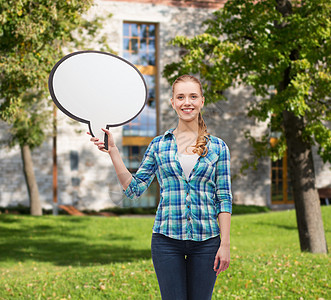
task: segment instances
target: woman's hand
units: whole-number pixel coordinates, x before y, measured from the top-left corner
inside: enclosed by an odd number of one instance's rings
[[[220,273],[221,272],[225,271],[229,266],[230,262],[230,246],[225,246],[221,245],[219,248],[215,257],[214,264],[214,271],[216,272],[216,276],[218,276]]]
[[[105,147],[104,142],[100,141],[99,140],[99,139],[95,137],[91,137],[90,141],[94,143],[98,148],[100,151],[109,153],[110,149],[116,147],[113,137],[109,130],[105,129],[101,129],[107,134],[108,138],[108,150],[105,149]],[[88,135],[91,135],[91,133],[87,132]]]

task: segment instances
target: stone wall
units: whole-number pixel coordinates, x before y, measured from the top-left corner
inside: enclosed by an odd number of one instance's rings
[[[81,209],[92,209],[96,210],[122,204],[124,197],[116,177],[114,169],[108,155],[100,152],[89,141],[89,136],[85,133],[88,129],[86,125],[72,120],[58,110],[58,138],[57,142],[58,166],[58,194],[59,202],[63,204],[72,204]],[[159,134],[176,125],[177,121],[176,115],[170,106],[171,89],[166,80],[162,78],[161,73],[165,65],[179,59],[178,50],[168,44],[171,39],[178,35],[194,36],[202,31],[201,25],[202,21],[209,17],[213,10],[209,9],[189,7],[179,7],[149,3],[137,3],[121,1],[97,1],[95,6],[91,10],[88,16],[114,14],[104,22],[104,31],[109,35],[110,47],[121,56],[122,50],[122,33],[123,21],[146,22],[158,23],[158,47],[159,51],[158,62],[158,74],[160,102],[160,130]],[[223,139],[230,147],[232,169],[234,202],[244,204],[270,205],[270,159],[262,159],[256,171],[249,170],[247,177],[239,174],[242,160],[246,158],[250,151],[248,143],[244,137],[244,130],[250,130],[256,137],[267,130],[265,123],[257,124],[252,120],[246,117],[246,105],[254,99],[250,90],[238,87],[226,91],[227,101],[209,105],[204,110],[205,119],[210,133]],[[23,204],[28,205],[28,198],[23,174],[19,148],[10,149],[4,147],[0,149],[0,206]],[[52,140],[48,139],[40,148],[33,151],[33,159],[43,207],[52,208]],[[330,184],[330,167],[322,164],[320,159],[316,159],[315,167],[318,172],[317,182],[318,188]],[[122,127],[111,129],[116,142],[121,151]],[[0,139],[5,140],[8,128],[5,123],[0,123]]]

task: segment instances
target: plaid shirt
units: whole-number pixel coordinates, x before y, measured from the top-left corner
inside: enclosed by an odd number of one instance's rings
[[[187,180],[178,159],[177,143],[173,134],[174,129],[170,129],[163,135],[155,137],[148,147],[138,170],[133,176],[130,184],[124,192],[127,197],[135,199],[141,196],[151,183],[156,173],[160,188],[160,199],[153,228],[153,232],[162,234],[175,239],[201,241],[218,235],[220,231],[218,224],[217,217],[220,212],[227,212],[232,213],[232,200],[230,170],[230,154],[227,145],[219,138],[211,136],[207,144],[208,152],[205,157],[200,156]]]

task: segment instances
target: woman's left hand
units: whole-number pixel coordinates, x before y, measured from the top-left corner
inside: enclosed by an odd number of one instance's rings
[[[214,271],[216,272],[216,276],[218,276],[220,273],[221,272],[225,271],[229,266],[230,262],[230,246],[225,246],[221,245],[216,254],[214,262]]]

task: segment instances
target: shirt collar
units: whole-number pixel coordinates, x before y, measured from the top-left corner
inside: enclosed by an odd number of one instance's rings
[[[164,138],[165,138],[170,135],[173,135],[173,130],[174,132],[175,128],[172,128],[168,130],[164,133]]]

